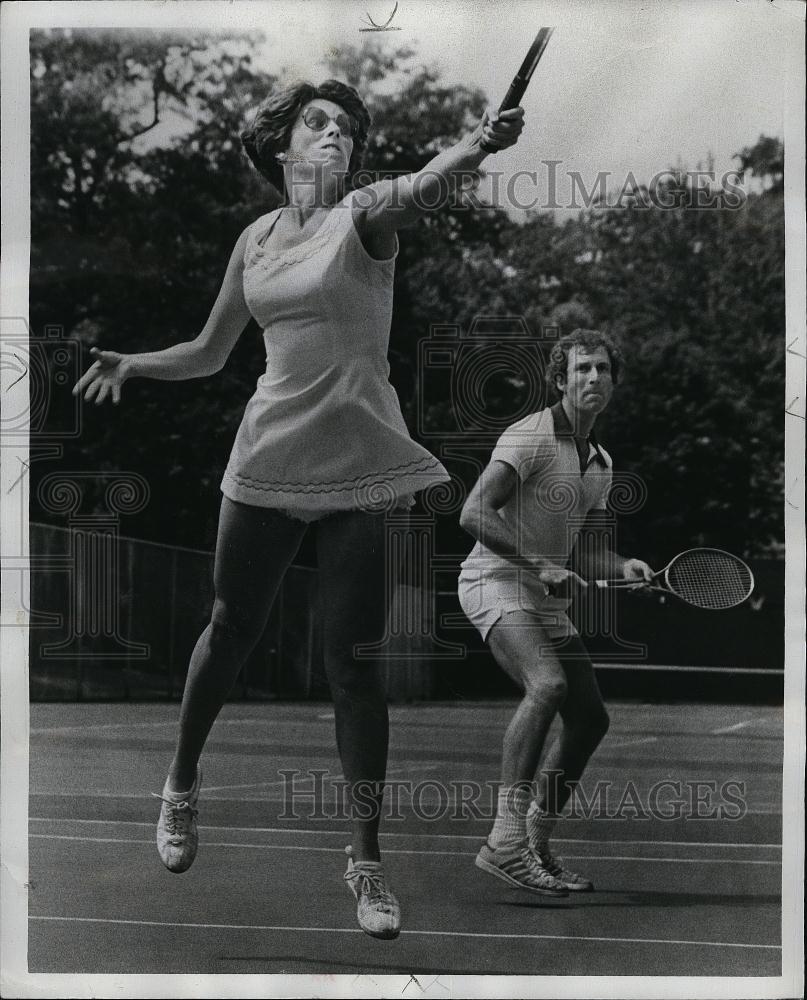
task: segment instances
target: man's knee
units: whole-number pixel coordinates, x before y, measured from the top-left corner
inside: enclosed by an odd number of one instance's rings
[[[547,675],[529,676],[525,682],[525,698],[537,707],[558,712],[565,702],[568,694],[568,686],[565,678],[558,672]]]

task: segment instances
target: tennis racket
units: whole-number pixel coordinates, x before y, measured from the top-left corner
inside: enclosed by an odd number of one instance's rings
[[[533,74],[554,30],[554,27],[543,27],[538,32],[517,74],[513,79],[505,96],[499,108],[499,112],[518,107]],[[481,145],[484,150],[489,153],[495,153],[498,148],[489,144],[482,140]]]
[[[741,559],[725,551],[711,548],[694,548],[685,551],[674,557],[666,567],[654,575],[653,579],[661,585],[645,584],[646,588],[672,594],[690,605],[706,610],[720,610],[732,608],[744,602],[754,590],[754,578],[751,570]],[[593,583],[599,588],[625,589],[635,587],[638,581],[621,579],[615,580],[597,580]]]

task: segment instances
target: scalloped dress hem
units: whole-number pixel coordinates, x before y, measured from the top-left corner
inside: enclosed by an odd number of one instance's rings
[[[296,492],[266,484],[253,484],[227,471],[221,483],[220,490],[230,500],[252,506],[277,509],[289,516],[309,523],[335,513],[353,511],[376,513],[411,510],[415,503],[415,494],[433,485],[450,481],[450,477],[443,471],[395,478],[394,483],[380,478],[374,482],[333,489],[326,483],[319,489],[315,486],[303,487]]]

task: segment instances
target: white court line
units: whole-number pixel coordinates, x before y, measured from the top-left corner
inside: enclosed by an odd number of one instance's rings
[[[175,729],[178,724],[178,719],[167,719],[142,722],[100,723],[55,726],[44,726],[34,727],[29,730],[31,735],[78,732],[85,733],[89,726],[93,731],[104,730],[119,730],[161,728]],[[667,731],[662,735],[676,737],[687,736],[703,738],[709,735],[724,735],[756,723],[781,727],[782,723],[780,718],[760,716],[734,725],[713,730],[709,733],[686,730]],[[217,719],[215,725],[217,729],[224,726],[249,725],[265,726],[269,724],[287,723],[291,724],[303,721],[313,721],[309,715],[298,718],[285,718],[281,720],[268,718]],[[658,723],[657,714],[643,705],[610,705],[612,715],[616,715],[624,709],[646,709],[653,723]],[[405,729],[407,719],[391,712],[389,717]],[[333,712],[315,715],[316,720],[333,720],[335,717]],[[442,723],[436,720],[425,728],[441,729]],[[499,728],[499,722],[485,724],[486,728]],[[475,726],[476,722],[472,718],[468,722],[468,727]],[[612,735],[618,734],[616,728],[612,727]],[[651,737],[648,741],[655,741],[658,737]]]
[[[775,860],[765,860],[734,858],[676,858],[600,855],[577,855],[565,854],[564,857],[571,860],[600,861],[614,861],[707,864],[741,864],[771,866],[781,866],[782,862]],[[206,849],[216,847],[343,854],[345,849],[329,847],[217,841],[210,841],[205,844]],[[53,834],[30,834],[31,839],[74,841],[89,843],[120,843],[153,845],[153,839],[131,838],[108,838]],[[385,854],[416,855],[420,856],[431,855],[459,857],[463,856],[472,857],[476,856],[476,852],[444,850],[385,848]]]
[[[29,792],[29,798],[97,798],[129,800],[151,801],[153,795],[152,791],[145,791],[137,793],[128,793],[101,791],[86,792],[80,791],[35,791]],[[204,797],[204,803],[263,802],[282,802],[280,797],[244,796],[237,798],[208,796]],[[782,805],[781,800],[770,803],[761,803],[759,807],[750,808],[745,811],[744,816],[771,816],[782,817]],[[726,818],[725,822],[734,822]],[[448,805],[452,801],[446,800]],[[453,804],[457,802],[455,797]]]
[[[29,796],[54,797],[89,797],[131,799],[151,799],[152,792],[140,793],[127,793],[96,791],[90,792],[74,792],[55,790],[48,792],[31,792]],[[205,800],[211,802],[226,802],[234,800],[226,798],[208,797],[207,793],[218,791],[229,791],[249,789],[269,788],[287,784],[286,779],[277,779],[272,781],[234,785],[212,786],[205,785]],[[388,770],[386,775],[401,773],[415,773],[434,770],[443,765],[439,763],[423,764],[418,763]],[[343,774],[332,775],[325,767],[322,781],[331,782],[345,780]],[[300,773],[301,780],[311,780],[310,771]],[[298,794],[312,793],[313,789],[297,788]],[[263,801],[260,799],[245,799],[245,801]]]
[[[249,784],[216,786],[205,786],[206,792],[237,790],[251,788],[262,788],[288,784],[286,778],[265,782]],[[387,770],[387,775],[392,774],[434,770],[441,765],[436,763],[421,765],[420,763]],[[342,781],[346,779],[343,774],[332,775],[326,769],[322,777],[324,781],[331,782]],[[302,780],[313,780],[310,771],[299,775]],[[304,794],[313,792],[313,789],[298,789],[298,793]]]
[[[753,724],[755,720],[746,720],[724,727],[711,730],[711,735],[723,735],[735,732]]]
[[[781,950],[780,945],[671,939],[655,939],[574,935],[559,935],[432,930],[409,930],[401,931],[401,936],[427,936],[477,939],[583,941],[609,943],[665,945],[677,945],[705,947]],[[29,920],[98,923],[135,926],[268,932],[269,931],[300,933],[343,933],[360,934],[365,933],[358,928],[328,927],[310,927],[275,925],[253,925],[147,921],[141,920],[48,915],[32,915]]]
[[[641,739],[624,741],[619,743],[603,742],[601,749],[603,750],[612,749],[650,744],[658,742],[658,737],[647,737]]]
[[[106,730],[156,728],[167,727],[173,729],[177,728],[179,719],[169,719],[162,721],[116,723],[90,723],[83,725],[48,727],[39,727],[30,729],[30,734],[41,734],[69,732],[79,732],[86,733],[89,728],[93,731]],[[216,727],[228,725],[241,725],[258,724],[264,726],[275,720],[263,719],[216,719]]]
[[[705,842],[658,840],[561,838],[552,837],[552,844],[654,845],[663,846],[732,848],[761,848],[781,850],[781,843]],[[208,825],[199,824],[199,829],[207,832],[217,830],[232,832],[261,833],[274,833],[294,835],[335,836],[345,836],[345,830],[327,830],[279,827],[244,827],[221,825]],[[41,822],[107,825],[128,825],[152,827],[155,823],[143,821],[126,821],[86,819],[70,819],[63,817],[29,817],[29,822]],[[404,837],[408,839],[426,838],[456,840],[471,840],[478,842],[484,838],[480,835],[470,834],[448,834],[381,831],[379,835],[383,837]]]
[[[176,727],[177,722],[170,720],[162,722],[157,721],[134,723],[102,723],[68,726],[46,727],[38,727],[29,729],[31,735],[55,733],[80,732],[85,733],[90,729],[94,731],[99,730],[131,729],[163,727]]]
[[[72,725],[49,727],[38,727],[29,729],[31,734],[65,733],[72,732],[86,732],[89,727],[92,731],[103,730],[135,729],[168,727],[175,729],[178,725],[178,719],[170,719],[162,721],[111,723],[91,723],[83,725]],[[297,723],[306,719],[286,718],[281,720],[268,718],[217,719],[215,723],[216,728],[235,725],[255,725],[266,726],[270,724],[275,725],[281,722],[286,723]],[[316,716],[318,719],[335,718],[331,715]]]

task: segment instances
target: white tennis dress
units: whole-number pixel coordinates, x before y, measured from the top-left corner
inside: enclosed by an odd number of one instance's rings
[[[281,508],[307,521],[337,510],[387,508],[411,505],[413,493],[450,478],[440,461],[410,438],[389,373],[387,356],[392,310],[394,264],[399,245],[391,258],[381,261],[369,256],[352,221],[352,192],[333,208],[315,235],[293,248],[275,248],[271,236],[281,209],[260,217],[249,229],[244,260],[244,294],[250,310],[263,329],[267,366],[247,404],[220,488],[226,497],[252,505]]]

